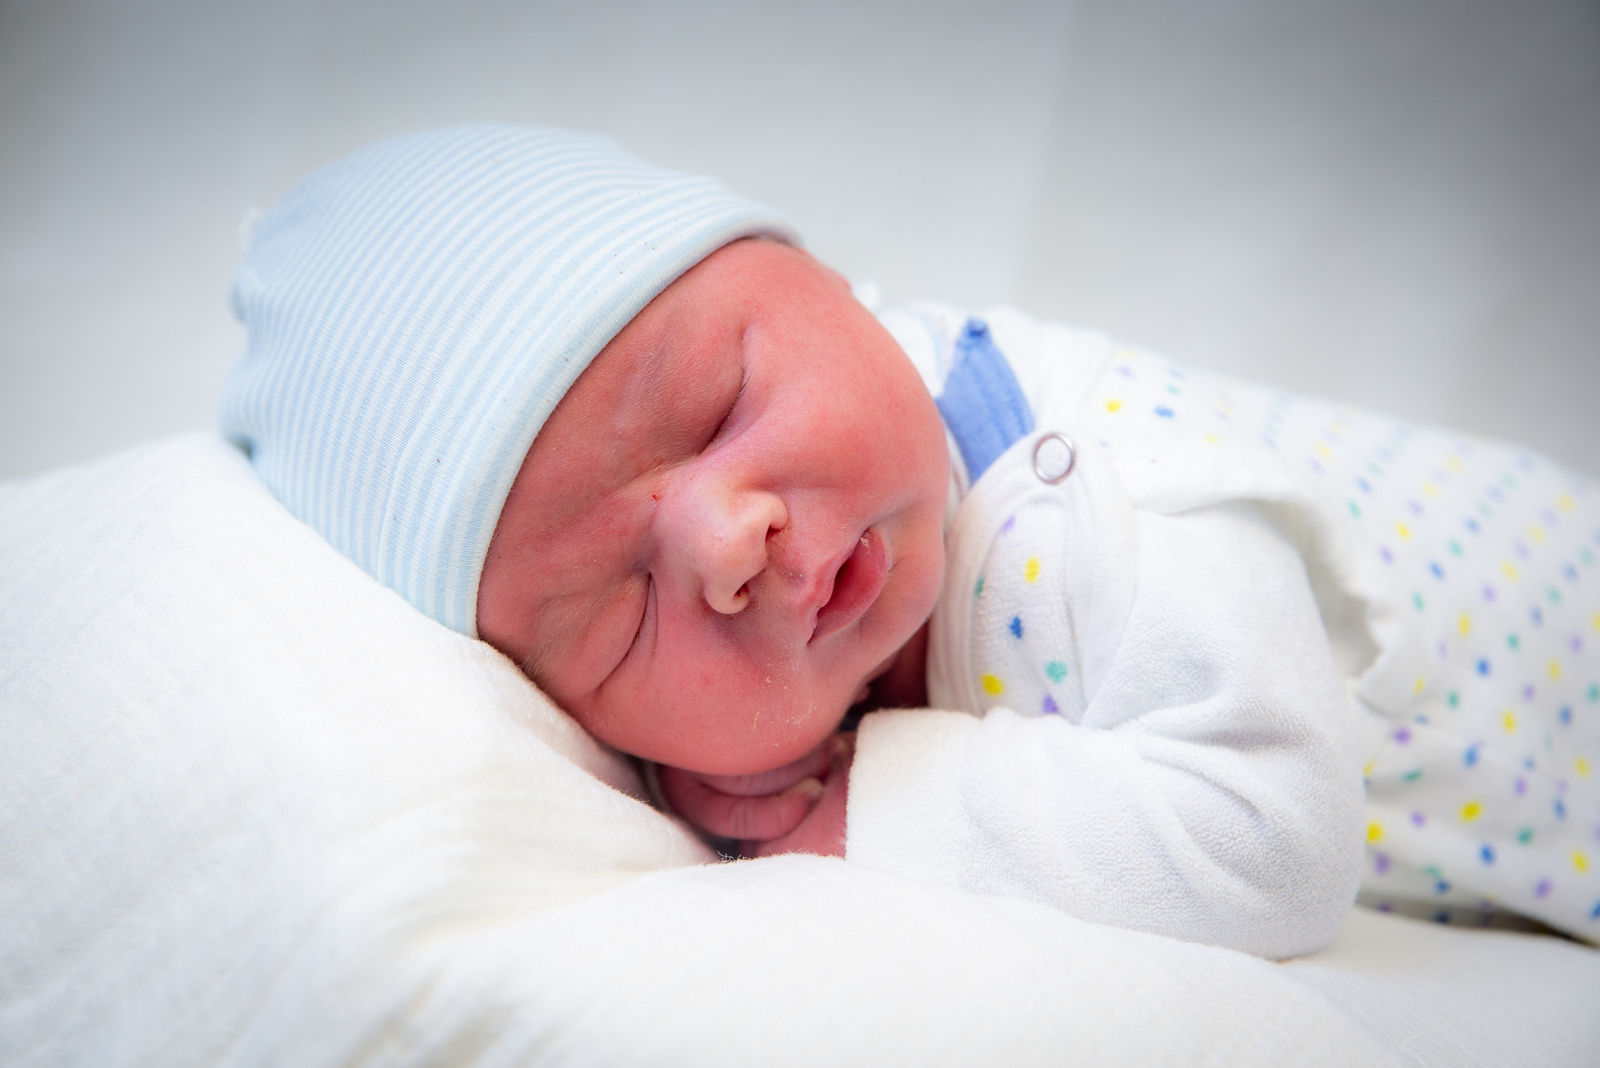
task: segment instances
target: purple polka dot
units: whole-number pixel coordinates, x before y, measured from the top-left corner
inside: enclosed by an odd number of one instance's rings
[[[1517,797],[1521,797],[1525,796],[1527,791],[1527,780],[1523,777],[1519,776],[1514,783],[1514,791]]]
[[[1380,852],[1373,855],[1373,868],[1376,875],[1384,875],[1389,871],[1391,864],[1390,859],[1388,855]]]
[[[1386,546],[1380,548],[1380,555],[1386,564],[1392,565],[1394,562],[1394,556],[1390,549]]]
[[[1042,707],[1044,712],[1048,714],[1059,714],[1059,708],[1052,696],[1046,695],[1043,701]]]
[[[1419,517],[1425,515],[1425,511],[1421,503],[1414,499],[1408,500],[1408,507],[1413,515]]]
[[[1014,528],[1016,520],[1015,514],[1005,520],[1000,529],[1000,534],[1003,535],[1009,534]]]
[[[1574,654],[1579,654],[1583,651],[1584,645],[1583,638],[1579,635],[1574,634],[1569,642],[1569,647]]]
[[[1405,727],[1401,727],[1394,732],[1392,736],[1395,742],[1403,745],[1410,743],[1412,736],[1410,730]]]
[[[1483,597],[1486,602],[1493,602],[1496,598],[1496,592],[1493,586],[1486,584],[1483,588]]]
[[[1535,897],[1541,899],[1546,898],[1551,892],[1553,888],[1551,881],[1547,878],[1543,878],[1535,886],[1533,892]]]
[[[1536,695],[1536,689],[1533,684],[1529,683],[1524,685],[1522,692],[1522,696],[1525,701],[1532,701]]]
[[[1426,814],[1419,810],[1415,810],[1410,815],[1410,820],[1413,826],[1420,828],[1425,826],[1427,822]]]

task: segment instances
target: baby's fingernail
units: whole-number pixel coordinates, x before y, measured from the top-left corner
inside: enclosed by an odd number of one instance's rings
[[[808,801],[813,803],[820,799],[825,791],[823,783],[815,777],[809,777],[797,783],[792,788],[793,792],[797,793]]]

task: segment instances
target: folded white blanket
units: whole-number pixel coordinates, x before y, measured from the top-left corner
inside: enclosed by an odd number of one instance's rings
[[[927,886],[812,857],[717,865],[693,837],[643,803],[630,765],[594,744],[494,651],[427,621],[288,516],[221,440],[194,434],[0,489],[0,1064],[614,1063],[1195,1061],[1352,1063],[1385,1057],[1584,1062],[1600,1042],[1591,996],[1600,986],[1600,953],[1548,939],[1449,931],[1359,914],[1329,953],[1287,966],[1087,923],[1041,907]]]

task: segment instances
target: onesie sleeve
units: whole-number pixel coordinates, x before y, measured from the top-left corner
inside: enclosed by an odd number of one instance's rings
[[[980,715],[934,709],[874,712],[861,722],[849,794],[847,856],[865,865],[975,891],[1037,900],[1087,919],[1284,959],[1325,945],[1353,900],[1360,873],[1362,788],[1344,692],[1298,552],[1261,512],[1247,504],[1221,504],[1175,515],[1137,512],[1130,610],[1114,633],[1097,633],[1094,619],[1074,619],[1080,657],[1100,663],[1075,715],[1025,715],[1001,704]]]

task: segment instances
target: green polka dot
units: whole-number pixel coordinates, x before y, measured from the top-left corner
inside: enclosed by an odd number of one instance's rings
[[[1512,650],[1517,650],[1520,645],[1520,640],[1518,635],[1514,631],[1507,636],[1506,642],[1508,647]]]
[[[977,597],[981,596],[984,586],[985,581],[984,576],[980,576],[977,580],[974,590],[974,596]]]
[[[1415,610],[1421,613],[1425,608],[1425,601],[1420,592],[1414,592],[1413,597],[1413,602]]]
[[[1352,499],[1347,502],[1349,511],[1352,517],[1356,518],[1360,518],[1362,514],[1359,503]]]
[[[1405,773],[1402,778],[1406,782],[1414,782],[1421,778],[1423,774],[1422,769],[1414,769]]]
[[[1054,682],[1059,683],[1064,680],[1068,673],[1067,665],[1060,661],[1053,660],[1046,663],[1045,667],[1045,671],[1048,677]]]
[[[1458,557],[1463,555],[1463,549],[1458,540],[1451,539],[1448,544],[1452,553]]]
[[[1591,702],[1595,702],[1600,701],[1600,683],[1591,683],[1587,691],[1587,699]]]
[[[1530,827],[1524,827],[1517,833],[1517,840],[1519,844],[1526,845],[1530,843],[1534,836],[1534,830]]]
[[[1552,605],[1559,605],[1561,602],[1561,596],[1559,590],[1553,586],[1547,588],[1547,597]]]
[[[1447,696],[1447,702],[1450,707],[1455,708],[1459,707],[1460,703],[1459,693],[1456,691],[1450,691]]]

